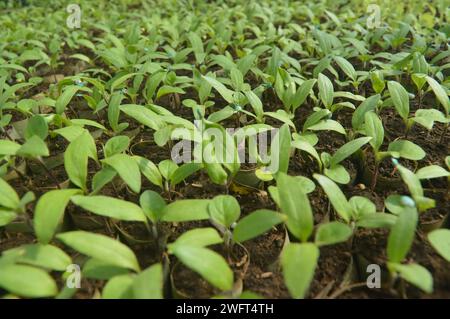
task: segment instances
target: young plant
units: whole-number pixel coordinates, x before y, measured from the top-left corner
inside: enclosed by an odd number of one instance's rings
[[[271,189],[271,194],[278,205],[281,211],[286,217],[285,223],[290,233],[295,239],[300,241],[300,243],[289,243],[284,247],[281,257],[281,264],[283,271],[284,279],[290,293],[293,298],[304,298],[307,293],[310,284],[314,276],[320,252],[319,247],[346,241],[351,236],[352,230],[345,224],[338,222],[326,223],[319,226],[315,236],[314,243],[307,242],[313,233],[314,228],[312,211],[306,191],[310,190],[311,185],[308,179],[290,176],[280,172],[277,176],[277,187]]]
[[[27,192],[21,199],[15,190],[2,178],[0,178],[0,227],[5,226],[11,223],[15,220],[22,219],[28,227],[31,226],[31,218],[27,211],[27,205],[32,202],[35,198],[34,192]]]
[[[28,169],[27,163],[34,162],[38,163],[42,168],[51,178],[56,188],[61,188],[58,181],[52,172],[47,166],[43,157],[48,157],[50,154],[47,144],[44,140],[48,134],[48,128],[44,119],[40,116],[36,116],[28,120],[24,133],[25,142],[21,145],[12,140],[2,140],[0,144],[0,155],[4,155],[10,158],[7,165],[11,167],[14,171],[21,179],[26,186],[30,180],[30,179],[16,167],[15,159],[23,159],[23,163],[25,164],[25,169]]]
[[[3,251],[0,260],[0,287],[8,292],[8,296],[12,297],[37,298],[45,298],[57,296],[58,292],[57,284],[50,274],[50,272],[59,273],[65,272],[68,266],[72,263],[72,259],[61,249],[53,245],[29,244]]]
[[[353,228],[356,226],[359,227],[371,228],[388,227],[392,226],[395,222],[396,216],[392,214],[376,212],[376,207],[374,203],[366,197],[358,196],[352,196],[348,201],[344,194],[337,184],[327,177],[319,174],[314,174],[314,177],[321,186],[325,192],[338,217],[342,219]]]
[[[173,242],[168,245],[168,253],[175,255],[180,262],[200,275],[213,286],[225,292],[232,290],[234,282],[234,276],[232,271],[224,258],[219,254],[211,249],[206,248],[209,246],[222,243],[223,241],[222,237],[218,234],[216,230],[212,228],[198,228],[184,233]]]
[[[233,177],[240,170],[240,161],[236,141],[222,126],[205,120],[203,120],[201,130],[200,128],[201,138],[198,144],[194,146],[194,157],[197,160],[202,162],[205,169],[212,182],[219,185],[224,185],[228,191],[228,187]]]
[[[144,270],[142,270],[133,251],[121,242],[107,236],[83,231],[71,231],[57,235],[57,239],[70,247],[86,256],[90,257],[83,267],[83,274],[89,278],[108,280],[102,291],[102,298],[106,299],[129,298],[162,298],[163,294],[162,288],[164,279],[163,268],[160,264],[155,264]],[[65,288],[59,293],[62,295],[74,293]],[[102,269],[109,269],[109,273],[105,273]],[[149,283],[143,286],[143,281]]]
[[[404,158],[415,161],[423,159],[426,155],[422,148],[411,141],[399,139],[390,143],[387,151],[381,151],[380,149],[384,141],[384,128],[381,120],[374,112],[370,111],[365,114],[365,121],[363,127],[364,133],[372,138],[369,142],[374,153],[375,165],[375,173],[372,182],[371,189],[375,189],[377,181],[379,168],[380,163],[387,157]]]
[[[214,117],[211,116],[207,119],[214,122],[217,122],[217,116],[221,121],[231,116],[236,113],[238,114],[241,112],[255,119],[259,122],[263,122],[263,107],[261,102],[257,95],[252,91],[250,85],[244,82],[243,75],[241,71],[237,68],[230,69],[230,82],[234,90],[231,90],[215,78],[210,76],[203,76],[203,79],[207,81],[222,97],[229,105],[213,115]],[[254,114],[244,109],[245,104],[249,104],[253,108]]]
[[[333,58],[337,64],[344,73],[350,80],[350,81],[348,81],[342,82],[342,85],[346,85],[349,82],[350,82],[355,89],[356,90],[358,90],[359,82],[357,77],[357,73],[353,66],[348,60],[343,57],[339,56],[334,56]]]
[[[111,173],[111,169],[115,171],[134,193],[140,193],[141,187],[141,176],[139,167],[135,160],[129,155],[124,153],[129,147],[130,139],[126,136],[115,136],[107,141],[104,147],[104,154],[105,158],[101,161],[105,170]],[[112,174],[108,176],[114,175]]]
[[[354,98],[355,96],[348,94],[342,93],[342,92],[338,94],[338,92],[335,93],[333,85],[330,79],[325,75],[319,72],[317,81],[319,90],[319,96],[320,100],[325,108],[329,110],[332,113],[339,109],[343,107],[349,107],[354,109],[354,105],[346,103],[334,103],[335,96],[351,97]]]
[[[403,86],[399,83],[395,81],[388,81],[388,87],[389,93],[391,97],[392,102],[397,112],[401,117],[405,125],[405,138],[407,138],[408,133],[412,126],[413,122],[412,118],[410,118],[410,109],[409,94]]]
[[[265,209],[257,210],[239,220],[241,210],[238,202],[233,196],[227,195],[218,195],[211,200],[208,206],[208,215],[209,213],[211,223],[217,228],[222,235],[224,241],[225,249],[228,254],[232,253],[232,248],[235,243],[241,243],[256,237],[266,232],[278,224],[283,222],[284,216],[271,210]]]
[[[443,177],[449,177],[449,172],[442,168],[436,165],[431,165],[420,169],[415,173],[398,163],[397,159],[392,159],[396,169],[399,171],[401,177],[407,186],[411,196],[415,203],[414,205],[419,212],[423,212],[431,208],[435,207],[435,200],[424,195],[424,191],[420,181],[423,179],[427,179]],[[401,200],[401,195],[390,195],[387,199],[387,207],[391,212],[395,213],[395,208]]]
[[[210,218],[211,223],[216,227],[223,236],[225,248],[228,253],[230,253],[232,248],[232,227],[236,225],[236,221],[239,219],[241,211],[240,206],[236,199],[232,196],[228,195],[218,195],[211,200],[208,206],[208,211]]]
[[[98,162],[97,151],[95,141],[87,129],[83,129],[75,134],[77,135],[70,135],[71,142],[64,153],[64,166],[67,174],[71,182],[78,187],[85,193],[87,193],[88,158],[90,158],[97,162]]]
[[[300,140],[294,140],[291,145],[295,148],[305,151],[316,159],[318,163],[320,171],[333,180],[341,184],[346,184],[350,182],[350,176],[346,169],[340,163],[357,151],[364,145],[371,140],[371,137],[360,137],[345,144],[336,151],[333,156],[326,152],[323,152],[319,155],[313,146],[311,146],[308,142]]]
[[[274,87],[276,93],[278,97],[282,102],[286,113],[293,117],[298,107],[303,104],[311,92],[317,80],[315,79],[304,80],[300,82],[300,80],[292,77],[285,69],[279,68],[278,70]]]
[[[388,260],[387,265],[389,270],[393,276],[398,275],[406,281],[418,287],[427,293],[431,293],[433,289],[433,278],[429,271],[421,265],[414,263],[405,264],[403,263],[413,243],[418,221],[418,212],[412,199],[406,196],[402,196],[398,212],[398,217],[395,223],[392,227],[388,238],[387,251]]]
[[[248,150],[250,162],[256,163],[255,175],[258,181],[265,182],[271,181],[279,172],[287,173],[291,155],[291,132],[288,124],[283,124],[275,134],[271,134],[270,147],[270,152],[268,152],[268,139],[264,140],[266,144],[262,145],[260,140],[259,148],[255,139],[252,140],[255,136],[248,132],[266,132],[270,131],[273,127],[261,126],[249,126],[245,127],[241,130],[237,131],[234,135],[237,145],[245,144],[246,138],[249,138]]]
[[[213,101],[209,101],[208,98],[210,96],[212,88],[211,84],[206,80],[204,79],[198,70],[194,69],[193,74],[193,88],[197,90],[199,103],[192,99],[184,99],[181,103],[185,106],[191,108],[195,119],[200,120],[206,116],[206,111],[210,108],[215,104]]]

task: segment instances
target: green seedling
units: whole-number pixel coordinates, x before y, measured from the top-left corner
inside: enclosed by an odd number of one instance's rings
[[[369,142],[374,153],[375,165],[374,177],[373,178],[371,188],[374,189],[377,182],[379,166],[382,161],[387,157],[400,158],[405,158],[411,160],[418,161],[424,158],[426,154],[421,147],[410,141],[399,139],[392,142],[388,145],[387,151],[381,151],[380,149],[384,141],[384,128],[381,119],[374,112],[370,111],[365,114],[363,127],[364,133],[372,138]]]
[[[403,263],[413,243],[418,220],[418,212],[413,201],[410,197],[404,196],[401,199],[401,205],[398,211],[398,217],[395,223],[392,227],[388,238],[387,251],[388,262],[387,265],[389,270],[393,276],[398,275],[404,280],[418,287],[427,293],[431,293],[433,289],[433,279],[429,271],[424,267],[418,264],[414,263],[405,264]]]
[[[306,152],[310,155],[317,161],[320,171],[333,180],[342,184],[346,184],[350,182],[350,176],[344,166],[340,164],[343,161],[357,151],[359,151],[361,147],[370,141],[372,137],[360,137],[345,144],[335,152],[332,156],[327,152],[323,152],[319,155],[313,146],[306,141],[299,139],[292,142],[293,147]]]

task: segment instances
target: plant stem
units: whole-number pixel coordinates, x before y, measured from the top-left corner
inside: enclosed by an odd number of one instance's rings
[[[25,208],[25,212],[22,215],[24,219],[26,224],[27,224],[29,228],[30,226],[30,229],[34,229],[34,226],[32,220],[31,214],[28,210],[28,209]]]
[[[32,180],[20,172],[16,167],[12,165],[11,167],[16,173],[25,185],[31,184],[30,185],[32,186],[34,186],[33,185]],[[28,187],[26,186],[24,186],[27,191],[30,191]]]
[[[399,289],[400,289],[401,298],[406,299],[408,299],[407,296],[406,292],[405,283],[403,279],[400,279],[400,285]]]
[[[421,89],[418,91],[418,99],[419,97],[418,102],[419,106],[418,104],[418,109],[420,109],[422,104],[423,93]]]
[[[153,236],[155,240],[158,240],[159,236],[158,229],[156,224],[153,224],[151,227],[151,231]]]
[[[2,128],[2,131],[5,135],[10,141],[14,141],[7,131],[6,129]]]
[[[336,291],[331,295],[330,295],[329,299],[334,299],[338,297],[345,292],[354,288],[357,288],[366,286],[368,284],[365,282],[359,282],[361,283],[357,283],[345,286],[341,288]]]
[[[379,172],[379,161],[376,161],[375,164],[375,169],[374,174],[372,178],[371,190],[374,191],[375,188],[377,183],[377,180]]]
[[[114,181],[112,181],[111,184],[113,189],[116,196],[117,197],[119,198],[120,197],[117,189],[114,183]]]
[[[171,188],[167,180],[165,182],[165,187],[168,197],[168,198],[171,202],[172,199]]]
[[[408,137],[408,135],[412,125],[408,123],[410,122],[409,121],[408,118],[405,122],[405,137],[403,138],[407,139]]]
[[[75,117],[75,118],[79,118],[79,117],[78,113],[74,110],[72,106],[69,104],[68,106],[70,110]]]
[[[105,223],[107,231],[108,231],[109,235],[114,235],[113,227],[112,227],[110,222],[111,222],[108,218],[104,217],[103,219]]]
[[[39,158],[37,160],[38,162],[43,168],[46,172],[53,180],[55,184],[58,189],[62,189],[61,188],[58,181],[54,175],[51,170],[48,169],[48,168],[42,160],[43,159]]]

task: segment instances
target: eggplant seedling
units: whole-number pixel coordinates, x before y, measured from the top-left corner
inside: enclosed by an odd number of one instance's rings
[[[210,221],[219,231],[223,237],[225,249],[229,255],[232,251],[232,248],[235,243],[241,243],[256,237],[271,229],[273,227],[285,220],[284,216],[274,211],[266,209],[257,210],[239,220],[241,211],[239,204],[233,196],[227,195],[218,195],[212,199],[208,205],[208,212]]]
[[[449,176],[449,172],[440,166],[434,165],[427,166],[420,169],[415,173],[398,163],[397,159],[392,159],[393,163],[400,174],[401,177],[407,186],[411,196],[415,203],[414,205],[419,212],[423,212],[431,208],[435,207],[435,200],[424,195],[424,190],[421,184],[421,180],[425,179],[429,179]],[[396,213],[396,208],[401,199],[401,195],[390,195],[387,199],[387,207],[391,212]]]
[[[357,151],[364,145],[371,140],[371,137],[360,137],[345,144],[336,151],[332,157],[328,152],[323,152],[319,155],[313,146],[311,146],[308,142],[299,140],[294,140],[291,145],[295,148],[305,151],[316,159],[318,163],[320,171],[333,180],[341,184],[346,184],[350,182],[350,176],[346,169],[340,163]]]
[[[392,227],[388,238],[387,251],[388,262],[387,265],[389,270],[393,276],[398,275],[404,280],[418,287],[427,293],[431,293],[433,289],[433,278],[429,271],[424,267],[415,263],[403,263],[411,247],[414,240],[418,219],[418,212],[413,201],[410,197],[402,196],[398,212],[398,217],[395,223]],[[402,284],[401,294],[406,295]]]
[[[384,128],[381,119],[374,112],[370,111],[365,114],[364,120],[365,119],[363,127],[364,133],[372,138],[369,142],[374,153],[374,158],[375,164],[374,175],[372,178],[371,190],[375,189],[378,177],[380,164],[386,157],[401,158],[417,161],[423,159],[426,155],[422,148],[411,141],[399,139],[392,142],[388,145],[387,151],[379,151],[384,142]]]
[[[314,190],[314,183],[310,180],[304,177],[299,176],[295,177],[280,173],[277,177],[277,186],[270,189],[270,194],[279,207],[282,214],[286,215],[285,223],[290,234],[301,243],[292,242],[287,244],[283,249],[281,257],[281,264],[286,285],[293,298],[303,298],[306,294],[311,281],[314,275],[318,260],[320,247],[326,245],[331,245],[347,241],[352,235],[353,229],[346,224],[338,221],[323,223],[318,226],[314,238],[314,242],[308,242],[314,230],[313,219],[313,212],[307,194]],[[369,206],[363,202],[362,205],[358,206],[361,211],[365,211]],[[323,177],[331,183],[338,189],[337,185],[327,178]],[[299,270],[301,270],[302,276],[299,275]]]

